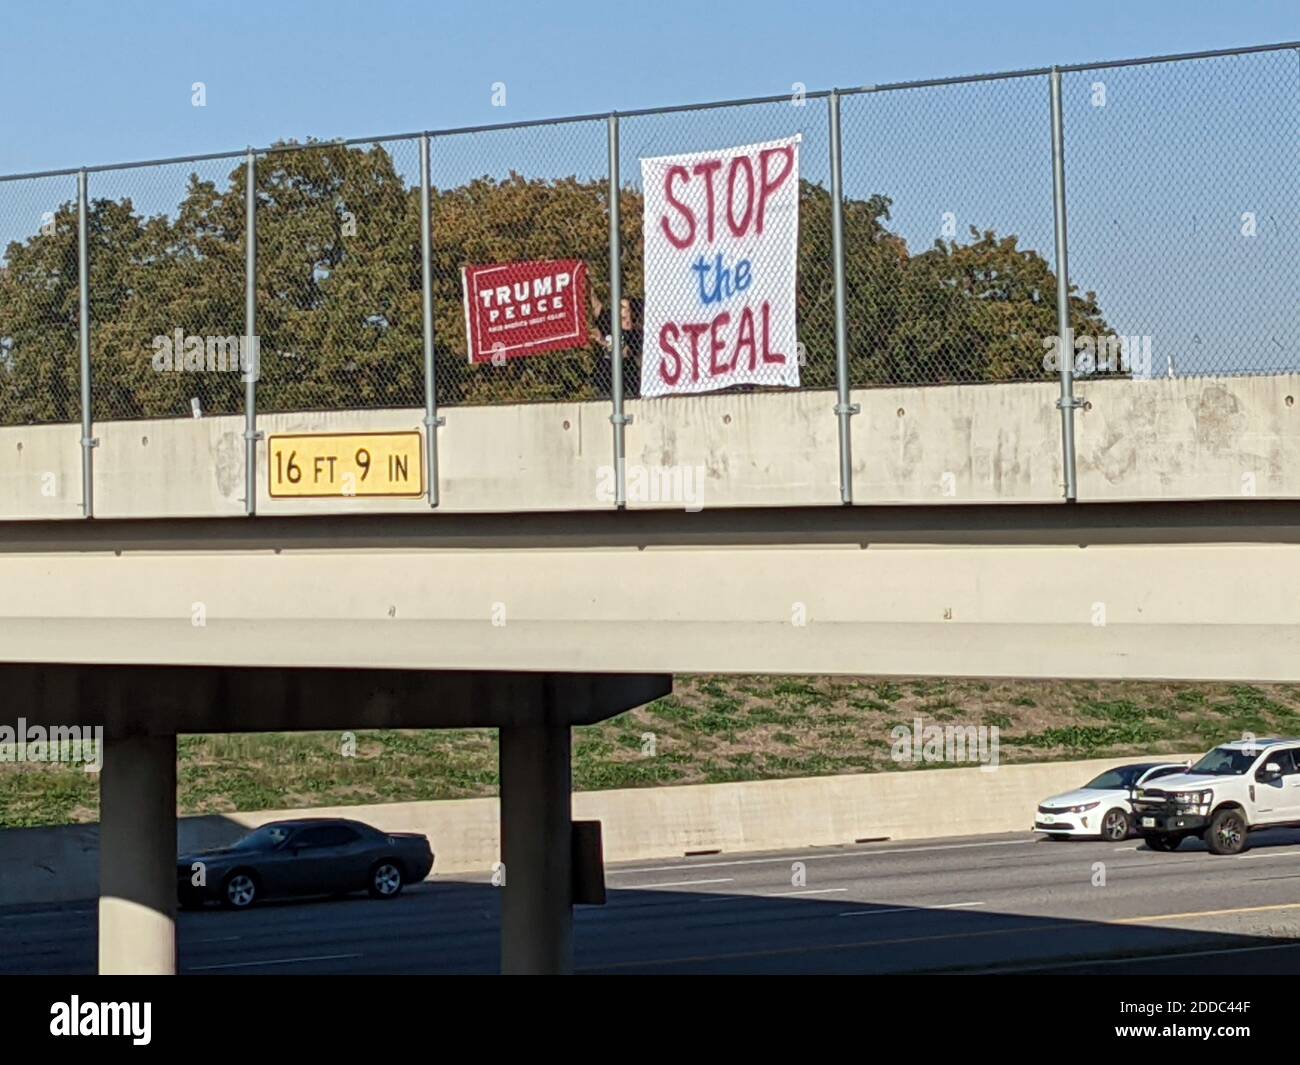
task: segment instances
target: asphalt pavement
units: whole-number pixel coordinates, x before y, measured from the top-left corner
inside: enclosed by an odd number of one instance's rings
[[[1172,854],[1149,852],[1141,842],[1046,841],[1025,834],[685,858],[610,865],[608,905],[575,910],[575,966],[588,973],[999,973],[1300,973],[1300,832],[1280,831],[1254,835],[1250,851],[1236,857],[1212,856],[1194,839]],[[244,913],[213,910],[181,913],[178,932],[181,973],[493,973],[498,968],[500,891],[483,877],[434,877],[390,902],[358,898],[263,903]],[[0,908],[0,973],[92,973],[95,965],[96,911],[90,900],[62,905]]]

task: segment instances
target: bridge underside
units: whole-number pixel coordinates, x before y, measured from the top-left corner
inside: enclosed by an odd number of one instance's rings
[[[388,728],[565,727],[595,723],[670,693],[671,676],[487,671],[332,668],[301,668],[0,662],[0,688],[6,695],[0,706],[0,726],[24,722],[45,727],[72,724],[103,726],[108,736]]]
[[[503,972],[563,972],[571,970],[573,883],[571,799],[571,726],[596,722],[670,693],[671,676],[505,672],[42,663],[0,663],[0,726],[21,727],[24,739],[54,740],[54,734],[30,731],[58,726],[102,727],[100,833],[99,968],[102,973],[175,973],[177,964],[175,922],[177,902],[176,743],[177,733],[323,729],[497,727],[500,731],[501,863],[509,873],[502,887],[501,950]]]

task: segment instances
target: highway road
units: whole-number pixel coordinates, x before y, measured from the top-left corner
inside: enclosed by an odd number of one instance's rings
[[[1151,853],[1139,842],[1043,841],[1025,834],[685,858],[613,865],[608,869],[609,901],[605,907],[579,907],[575,915],[576,968],[589,973],[765,972],[770,973],[1037,972],[1153,973],[1300,972],[1300,832],[1281,831],[1253,836],[1251,849],[1239,857],[1214,857],[1194,840],[1172,854]],[[181,914],[179,931],[181,973],[489,973],[497,970],[499,891],[483,878],[435,876],[388,903],[361,898],[263,904],[244,914],[215,910]],[[96,905],[87,903],[0,909],[0,973],[93,973]]]

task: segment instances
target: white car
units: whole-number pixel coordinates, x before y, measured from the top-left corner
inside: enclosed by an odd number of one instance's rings
[[[1079,789],[1044,799],[1038,806],[1033,829],[1055,839],[1074,837],[1089,837],[1121,842],[1129,836],[1133,821],[1132,799],[1140,787],[1159,778],[1187,772],[1188,763],[1146,762],[1120,766],[1103,773]]]

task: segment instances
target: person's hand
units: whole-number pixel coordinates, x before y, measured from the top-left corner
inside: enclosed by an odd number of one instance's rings
[[[612,339],[599,333],[598,324],[603,309],[603,305],[597,296],[594,289],[588,289],[593,322],[589,326],[589,336],[592,342],[603,347],[608,351],[612,350]]]

